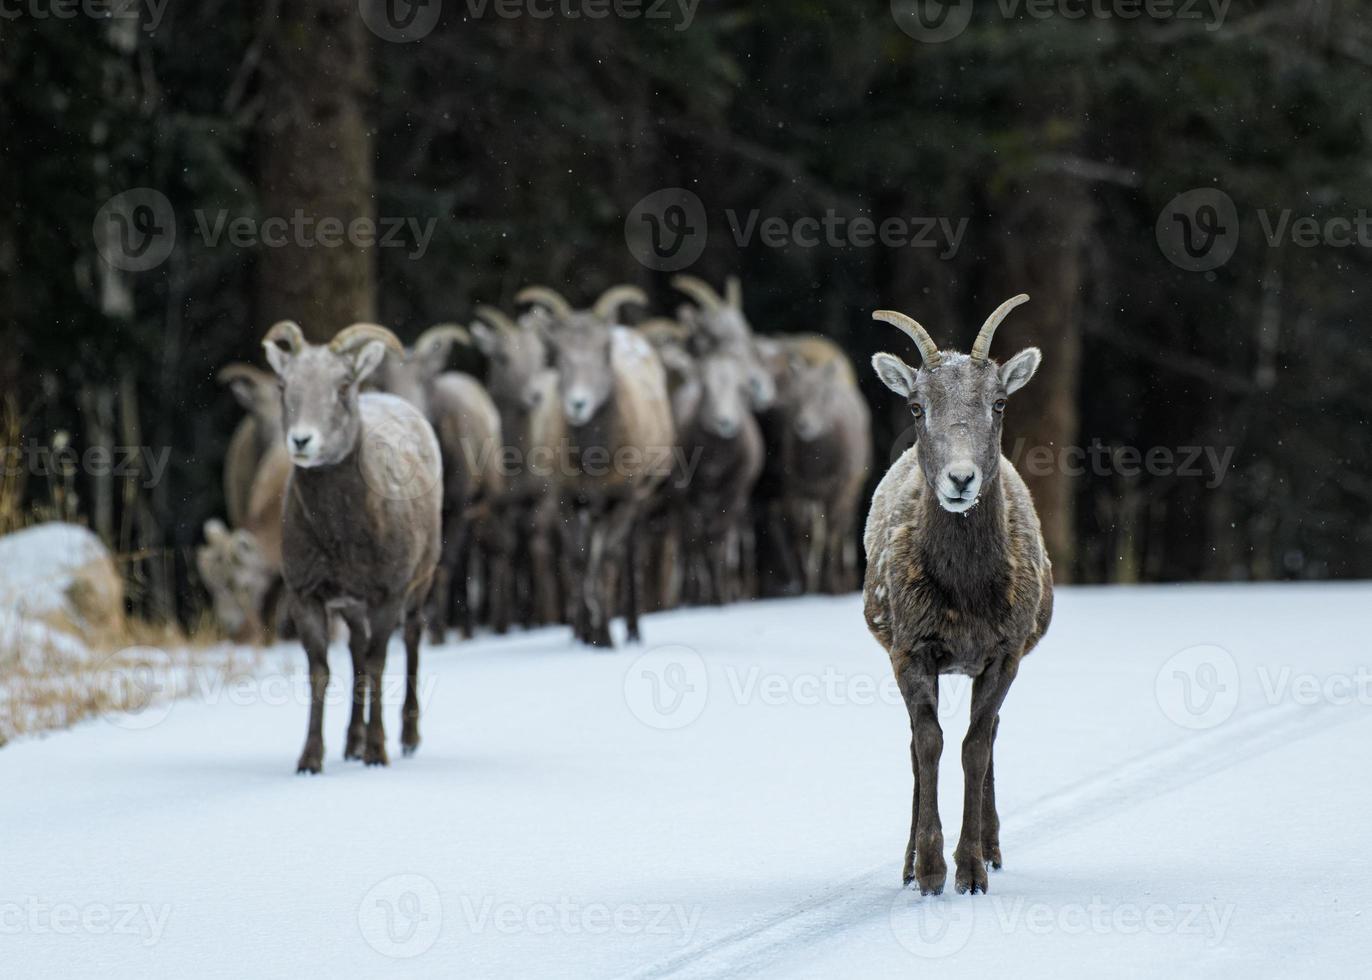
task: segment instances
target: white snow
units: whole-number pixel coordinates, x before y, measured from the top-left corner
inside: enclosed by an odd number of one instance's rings
[[[1004,709],[995,765],[1006,869],[992,873],[989,896],[956,896],[950,887],[962,792],[959,748],[967,707],[967,681],[947,678],[942,692],[945,747],[939,794],[950,869],[948,894],[932,899],[898,887],[910,807],[909,728],[883,653],[865,631],[857,597],[813,598],[654,615],[645,621],[646,648],[599,653],[571,647],[566,630],[552,629],[425,650],[423,748],[411,760],[398,757],[398,683],[388,689],[389,770],[342,762],[342,690],[326,712],[326,772],[315,779],[293,774],[307,723],[301,653],[284,645],[255,682],[229,687],[207,679],[197,697],[0,749],[0,975],[15,977],[396,975],[433,976],[894,976],[990,970],[1012,977],[1360,975],[1372,953],[1372,822],[1367,760],[1372,728],[1366,623],[1372,586],[1326,585],[1061,590],[1051,632],[1024,665]],[[335,688],[349,679],[342,648],[333,657]]]

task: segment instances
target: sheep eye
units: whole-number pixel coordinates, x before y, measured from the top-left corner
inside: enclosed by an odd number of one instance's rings
[[[922,418],[924,414],[924,410],[922,405],[918,403],[912,403],[910,407],[912,415],[915,419]]]
[[[1005,398],[998,398],[993,404],[993,410],[999,413],[1004,411],[1007,403]]]

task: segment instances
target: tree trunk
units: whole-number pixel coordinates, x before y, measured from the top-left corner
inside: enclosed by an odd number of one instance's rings
[[[1025,346],[1038,346],[1044,359],[1033,381],[1012,397],[1007,416],[1005,443],[1008,455],[1018,445],[1017,464],[1035,500],[1057,582],[1072,580],[1075,555],[1073,466],[1080,461],[1063,452],[1080,446],[1078,406],[1084,242],[1093,215],[1087,186],[1079,180],[1059,176],[1030,179],[1019,186],[1016,204],[1005,217],[1007,251],[1005,267],[990,278],[993,285],[983,289],[977,308],[982,318],[1003,300],[1021,291],[1029,294],[1032,301],[1011,313],[997,333],[992,356],[1001,362]]]
[[[350,323],[376,317],[376,268],[373,247],[350,240],[347,230],[355,220],[374,222],[372,138],[365,117],[365,102],[372,87],[366,28],[352,0],[294,0],[281,4],[266,63],[266,98],[257,136],[261,220],[276,218],[286,221],[285,243],[277,247],[264,241],[259,248],[258,322],[263,330],[278,319],[296,319],[310,340],[322,342]]]

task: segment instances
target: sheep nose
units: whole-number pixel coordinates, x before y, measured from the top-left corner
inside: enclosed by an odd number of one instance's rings
[[[577,417],[582,416],[585,412],[589,401],[584,397],[574,397],[570,402],[570,406],[572,410],[572,414]]]
[[[948,479],[954,486],[960,494],[965,493],[975,478],[976,474],[974,469],[960,472],[956,471],[950,469],[947,474]]]
[[[300,434],[302,435],[291,434],[291,440],[294,447],[298,452],[307,448],[313,437],[312,433]]]

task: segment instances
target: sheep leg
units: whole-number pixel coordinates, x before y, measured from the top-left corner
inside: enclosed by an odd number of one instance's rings
[[[393,615],[373,613],[371,620],[371,641],[366,661],[366,674],[368,697],[368,712],[364,761],[367,766],[388,765],[389,761],[385,746],[382,695],[382,681],[389,639],[395,625]]]
[[[297,765],[297,773],[319,774],[322,770],[323,748],[322,726],[325,697],[330,675],[327,657],[328,637],[328,615],[321,605],[296,600],[293,606],[292,618],[300,634],[308,660],[311,689],[311,705],[306,740]]]
[[[348,607],[340,611],[349,630],[349,646],[353,669],[353,683],[350,719],[345,739],[344,760],[362,760],[365,744],[366,660],[370,642],[370,628],[364,610],[357,607]]]
[[[625,544],[625,562],[628,598],[626,612],[627,643],[641,643],[639,617],[642,601],[642,589],[640,559],[638,553],[638,544],[639,530],[637,521],[633,521],[628,529]]]
[[[903,884],[917,881],[922,895],[941,894],[946,881],[947,867],[943,852],[943,837],[938,810],[937,787],[939,761],[943,743],[943,738],[937,715],[938,693],[938,677],[931,664],[921,663],[912,656],[897,671],[897,679],[909,713],[912,732],[912,759],[915,783],[912,807],[912,824],[903,873]]]
[[[613,647],[613,642],[609,632],[608,609],[608,589],[604,559],[607,535],[603,526],[591,528],[583,583],[586,630],[583,641],[592,646]]]
[[[998,870],[1003,866],[999,843],[999,821],[995,803],[994,780],[994,745],[999,725],[998,713],[992,724],[983,797],[982,814],[982,850],[983,858],[993,870]]]
[[[983,856],[983,816],[984,794],[991,756],[992,734],[996,719],[1014,673],[1002,662],[996,662],[973,681],[971,719],[962,748],[964,775],[964,815],[959,841],[954,853],[956,865],[955,885],[958,893],[988,891],[988,878]]]
[[[488,600],[491,628],[495,634],[502,635],[508,632],[511,619],[511,608],[513,599],[511,553],[514,546],[508,527],[502,523],[491,521],[484,536],[488,558]]]
[[[420,743],[419,722],[420,707],[417,690],[418,686],[419,652],[423,623],[417,609],[406,615],[404,627],[404,640],[406,651],[406,689],[402,715],[402,729],[401,742],[403,756],[413,756]]]

